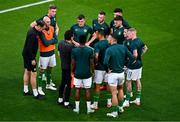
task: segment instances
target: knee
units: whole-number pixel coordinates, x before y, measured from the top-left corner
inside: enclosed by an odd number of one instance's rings
[[[117,89],[113,89],[112,91],[112,95],[117,95],[118,92]]]
[[[36,78],[37,74],[36,72],[31,72],[31,76],[32,78]]]
[[[40,70],[40,73],[44,73],[45,71],[45,70],[40,68],[39,72]]]

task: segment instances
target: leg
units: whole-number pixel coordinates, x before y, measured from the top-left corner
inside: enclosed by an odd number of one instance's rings
[[[31,75],[30,71],[29,71],[26,69],[25,69],[23,78],[24,84],[24,93],[28,93],[29,92],[28,88],[28,84],[30,79],[30,73]]]
[[[106,87],[107,93],[106,92],[107,102],[107,106],[109,109],[112,105],[112,100],[111,99],[112,97],[109,85],[107,84],[109,83],[106,83]]]
[[[80,88],[76,88],[75,97],[75,109],[73,109],[74,112],[79,113],[79,109],[80,99]]]
[[[93,97],[94,101],[93,106],[94,109],[98,109],[98,105],[100,93],[100,84],[97,84],[96,82],[95,88],[95,92]]]
[[[45,95],[45,94],[42,89],[43,83],[42,79],[44,72],[45,74],[45,69],[39,68],[38,76],[37,80],[38,78],[38,91],[40,95]]]
[[[58,90],[54,87],[53,86],[51,83],[52,77],[51,73],[52,71],[52,67],[48,67],[47,70],[46,74],[47,72],[46,77],[47,75],[47,82],[46,89],[52,90],[56,91],[54,90]]]
[[[136,81],[136,86],[137,90],[136,95],[136,105],[140,105],[141,92],[142,88],[140,79]]]
[[[47,73],[46,71],[47,75],[46,73],[47,79],[47,84],[50,84],[51,77],[51,73],[52,69],[53,68],[49,67],[47,69]]]
[[[123,85],[119,85],[121,86],[118,86],[118,95],[119,107],[123,107],[124,97]]]
[[[66,72],[66,78],[65,76],[66,80],[66,84],[67,86],[65,92],[65,101],[66,103],[64,104],[68,105],[69,104],[69,100],[71,92],[71,72],[72,71],[68,70]]]
[[[87,114],[93,113],[95,111],[91,109],[91,92],[90,88],[86,88],[86,96],[87,110]]]
[[[31,72],[31,78],[30,82],[31,80],[31,85],[33,90],[33,94],[35,97],[38,96],[37,88],[35,87],[37,87],[36,84],[36,79],[37,73],[35,72]]]
[[[59,97],[58,102],[61,103],[63,102],[63,96],[66,83],[65,79],[66,75],[66,71],[62,69],[62,76],[61,74],[62,78],[61,83],[59,87]]]
[[[127,90],[126,93],[126,100],[129,101],[131,96],[132,88],[132,81],[131,80],[127,80],[126,83]]]
[[[116,117],[118,116],[118,108],[119,110],[118,105],[118,99],[117,94],[118,90],[117,92],[117,86],[110,86],[110,88],[112,95],[112,112],[111,113],[107,113],[107,116]]]

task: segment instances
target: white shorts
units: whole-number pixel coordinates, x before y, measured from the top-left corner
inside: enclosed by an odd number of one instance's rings
[[[107,82],[107,75],[106,71],[96,70],[95,71],[94,81],[96,84],[100,84],[104,81],[105,82]]]
[[[74,82],[75,88],[82,88],[82,87],[86,89],[89,88],[91,88],[92,82],[92,77],[91,77],[87,79],[80,79],[74,78]]]
[[[114,86],[123,85],[124,81],[124,76],[125,78],[124,73],[125,72],[121,73],[109,73],[108,76],[108,83],[110,86]]]
[[[132,81],[130,80],[137,81],[135,80],[140,80],[142,76],[142,67],[138,69],[128,69],[127,72],[127,80]]]
[[[39,67],[43,69],[47,69],[47,67],[55,67],[56,65],[56,58],[54,53],[53,55],[48,57],[44,57],[40,56],[39,65]]]

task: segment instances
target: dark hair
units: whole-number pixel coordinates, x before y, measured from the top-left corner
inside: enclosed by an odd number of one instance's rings
[[[97,30],[98,34],[105,36],[105,33],[103,29],[99,29]]]
[[[57,7],[56,6],[51,4],[50,6],[49,4],[49,9],[57,9]]]
[[[82,36],[79,36],[79,43],[81,44],[85,44],[87,39],[88,38],[84,35],[80,35]]]
[[[118,38],[116,34],[110,34],[111,37],[114,38],[114,39],[117,43]]]
[[[82,14],[81,14],[76,18],[79,20],[85,19],[85,16]]]
[[[123,17],[121,16],[117,16],[113,19],[118,21],[119,20],[123,21]]]
[[[73,36],[73,31],[71,30],[67,30],[64,34],[64,39],[67,40],[71,40],[71,39]]]
[[[38,20],[37,22],[36,20],[37,26],[44,27],[45,26],[45,22],[41,20]]]
[[[107,14],[103,11],[100,11],[99,14],[101,15],[105,15]]]
[[[113,12],[115,13],[120,12],[118,13],[123,13],[123,10],[120,8],[115,8]]]

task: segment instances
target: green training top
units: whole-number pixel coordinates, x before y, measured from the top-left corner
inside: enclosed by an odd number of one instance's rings
[[[75,78],[82,79],[86,79],[91,77],[90,64],[90,60],[93,59],[93,50],[91,48],[84,46],[83,47],[79,47],[72,49],[71,58],[75,60],[75,72],[74,74]]]

